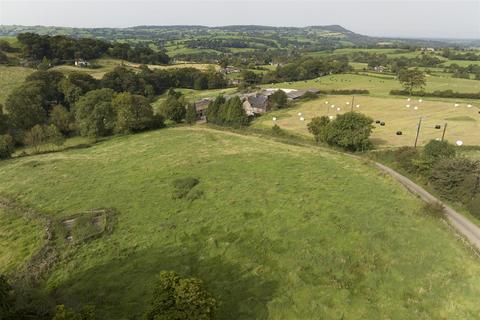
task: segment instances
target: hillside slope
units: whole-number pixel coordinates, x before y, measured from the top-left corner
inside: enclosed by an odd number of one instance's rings
[[[348,157],[315,148],[288,145],[251,136],[244,136],[198,127],[183,127],[114,138],[87,148],[22,158],[0,162],[0,193],[59,219],[90,208],[113,207],[120,212],[113,233],[80,245],[70,247],[45,284],[60,302],[75,307],[83,303],[96,303],[102,319],[121,319],[141,314],[147,300],[152,281],[160,270],[174,270],[182,274],[200,277],[222,302],[219,319],[371,319],[375,318],[416,319],[438,319],[443,318],[474,319],[479,315],[480,267],[477,260],[453,234],[445,223],[422,215],[420,202],[395,182],[379,173],[376,169]],[[194,189],[197,200],[173,199],[172,180],[194,176],[200,182]]]

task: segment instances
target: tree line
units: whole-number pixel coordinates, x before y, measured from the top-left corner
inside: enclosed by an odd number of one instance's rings
[[[89,60],[99,58],[105,54],[113,58],[123,59],[132,62],[146,64],[166,64],[171,60],[164,51],[155,51],[146,45],[137,45],[133,47],[129,43],[108,42],[103,40],[90,38],[74,38],[61,35],[51,36],[32,33],[22,33],[17,35],[17,39],[20,45],[20,53],[23,58],[33,62],[39,62],[45,59],[52,65],[56,65],[71,62],[76,59],[82,59]],[[3,59],[4,54],[0,54],[0,64]],[[1,52],[6,50],[0,48]]]
[[[13,90],[8,96],[4,107],[0,105],[0,158],[7,158],[12,154],[14,146],[26,144],[35,147],[47,142],[57,146],[63,142],[61,136],[71,136],[76,134],[98,137],[119,133],[131,133],[163,127],[164,116],[154,114],[151,104],[154,97],[165,92],[168,88],[179,87],[200,89],[225,87],[227,83],[223,75],[214,70],[202,71],[192,68],[184,68],[161,70],[151,70],[144,66],[139,73],[121,66],[107,73],[100,81],[85,73],[75,72],[65,75],[59,71],[49,70],[39,70],[28,76],[23,84]],[[185,112],[186,104],[181,105]],[[183,114],[179,122],[185,118]]]

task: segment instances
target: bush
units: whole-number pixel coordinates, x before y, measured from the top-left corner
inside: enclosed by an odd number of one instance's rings
[[[187,177],[185,178],[177,179],[172,182],[172,187],[173,185],[174,191],[172,197],[175,199],[180,199],[185,197],[190,191],[192,189],[197,185],[199,184],[199,180],[195,178],[191,177]]]
[[[218,303],[214,297],[205,289],[202,281],[196,278],[182,278],[174,272],[162,271],[155,284],[151,301],[144,315],[144,320],[181,320],[185,319],[194,320],[209,320],[214,318]]]
[[[322,94],[341,95],[346,95],[365,94],[369,94],[369,90],[363,89],[334,89],[330,90],[320,90],[319,93]]]
[[[328,143],[330,145],[337,146],[350,151],[368,150],[371,146],[371,143],[369,139],[373,126],[372,127],[373,119],[370,118],[360,113],[354,112],[349,112],[337,116],[336,120],[331,121],[326,117],[314,118],[309,125],[309,130],[314,136],[317,142],[320,141]]]
[[[480,173],[479,168],[479,162],[464,158],[455,158],[453,159],[444,159],[438,162],[432,169],[429,176],[429,180],[436,190],[440,192],[446,199],[458,201],[459,200],[465,200],[466,196],[468,199],[468,182],[471,181],[472,189],[471,188],[472,195],[475,191],[474,186],[476,182],[476,177]]]
[[[436,218],[444,218],[445,216],[444,205],[438,202],[434,202],[432,203],[425,203],[425,204],[422,209],[422,212],[427,215]]]
[[[13,138],[9,135],[0,135],[0,160],[10,158],[12,154],[14,151],[14,143]]]
[[[477,194],[468,204],[468,208],[471,214],[477,217],[478,218],[480,218],[480,194]]]
[[[424,146],[423,155],[428,159],[436,161],[442,159],[454,158],[456,154],[455,147],[447,141],[432,140]]]
[[[406,146],[398,149],[394,152],[394,156],[396,161],[400,167],[409,172],[413,172],[416,170],[416,166],[413,162],[414,159],[418,158],[419,154],[417,149],[412,147],[408,147]]]

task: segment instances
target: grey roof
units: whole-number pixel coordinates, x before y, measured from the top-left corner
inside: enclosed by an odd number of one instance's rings
[[[251,95],[247,97],[247,99],[251,106],[255,108],[265,108],[268,100],[268,96],[260,94],[254,94],[256,95]]]

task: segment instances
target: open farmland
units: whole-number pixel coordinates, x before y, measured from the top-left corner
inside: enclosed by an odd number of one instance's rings
[[[365,89],[369,90],[371,96],[385,97],[389,97],[390,90],[402,88],[396,77],[392,75],[373,73],[361,73],[357,74],[338,74],[330,75],[310,80],[293,82],[288,82],[264,85],[262,87],[271,88],[285,88],[302,89],[315,88],[324,90],[345,89]],[[450,90],[467,93],[478,92],[480,89],[480,82],[475,80],[461,79],[446,77],[441,77],[426,75],[427,82],[426,91],[445,90]]]
[[[375,125],[372,136],[374,142],[377,147],[384,147],[413,145],[415,138],[417,125],[420,117],[424,118],[419,137],[419,144],[423,145],[432,139],[441,138],[444,124],[448,123],[446,134],[446,139],[452,141],[461,140],[468,145],[480,145],[480,110],[478,104],[468,108],[466,103],[460,103],[457,108],[453,102],[440,101],[424,99],[420,103],[417,98],[409,101],[405,98],[381,98],[365,96],[356,96],[354,105],[360,104],[359,108],[352,109],[365,114],[376,120],[384,121],[386,126]],[[276,123],[282,128],[302,135],[311,136],[306,126],[313,117],[326,115],[334,116],[351,110],[351,105],[346,105],[352,101],[352,96],[329,96],[324,98],[301,103],[294,108],[273,112],[256,120],[254,125],[260,127],[269,127],[273,126],[272,117],[277,117]],[[301,122],[298,115],[299,111],[306,120]],[[396,135],[396,131],[402,131],[403,135]],[[441,125],[441,129],[435,129],[435,125]],[[410,108],[405,107],[410,104]]]
[[[113,233],[83,244],[66,248],[67,259],[59,261],[44,286],[61,302],[71,306],[95,302],[99,317],[117,319],[140,316],[155,275],[161,270],[172,270],[201,278],[221,302],[218,319],[311,319],[315,317],[361,319],[379,316],[400,319],[462,318],[474,320],[480,311],[477,299],[480,294],[480,265],[443,222],[422,215],[419,201],[396,183],[356,159],[311,147],[292,146],[258,138],[199,128],[176,128],[111,139],[85,149],[72,150],[5,161],[0,164],[0,194],[15,198],[20,202],[57,219],[92,208],[111,207],[118,209],[118,220]],[[195,200],[172,199],[172,180],[194,176],[201,182],[195,188],[200,197]],[[13,230],[19,231],[11,246],[17,246],[30,235],[15,225]],[[345,199],[339,206],[338,197]],[[2,252],[3,263],[7,252]]]

